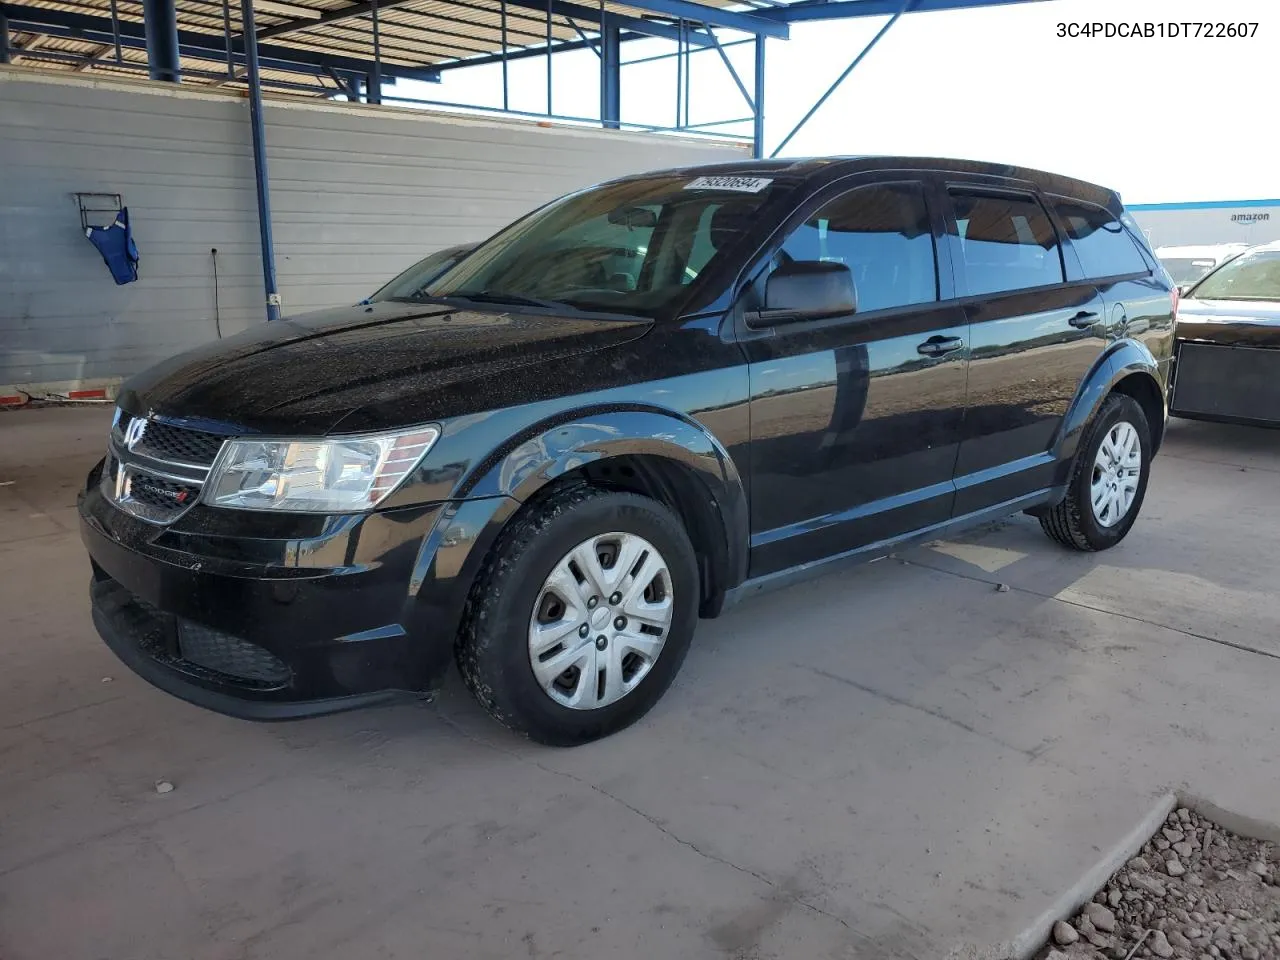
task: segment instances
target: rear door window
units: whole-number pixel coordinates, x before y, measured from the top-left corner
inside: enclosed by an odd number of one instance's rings
[[[951,195],[969,295],[978,295],[1020,290],[1065,282],[1065,277],[1057,234],[1045,210],[1034,197],[952,190]]]
[[[1134,240],[1122,223],[1105,209],[1091,205],[1062,200],[1053,206],[1070,239],[1087,277],[1094,278],[1150,273],[1150,268]]]

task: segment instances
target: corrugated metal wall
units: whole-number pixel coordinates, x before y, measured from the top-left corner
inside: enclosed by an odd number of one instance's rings
[[[43,76],[0,67],[0,386],[127,376],[170,354],[218,336],[264,320],[264,308],[247,103],[240,97],[155,85]],[[417,111],[280,101],[267,103],[266,122],[277,267],[285,314],[358,301],[415,260],[443,246],[485,238],[512,219],[555,196],[606,178],[652,168],[741,157],[743,152],[724,145],[623,133],[442,116]],[[119,288],[82,232],[74,192],[119,192],[128,208],[141,256],[139,281]],[[213,248],[218,250],[215,292]]]

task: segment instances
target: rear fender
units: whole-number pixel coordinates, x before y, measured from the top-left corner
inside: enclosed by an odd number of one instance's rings
[[[1083,380],[1059,430],[1054,447],[1059,464],[1068,465],[1077,451],[1085,428],[1095,415],[1105,399],[1123,379],[1135,374],[1149,376],[1156,387],[1162,402],[1162,418],[1159,424],[1151,424],[1157,440],[1163,431],[1163,416],[1167,409],[1167,397],[1159,365],[1150,350],[1141,342],[1131,339],[1121,339],[1110,345],[1097,361]],[[1062,483],[1066,480],[1065,475],[1060,478]]]

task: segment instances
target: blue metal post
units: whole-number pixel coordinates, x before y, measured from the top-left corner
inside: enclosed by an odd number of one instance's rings
[[[278,292],[272,233],[264,123],[253,0],[240,0],[241,4],[244,51],[246,63],[259,224],[267,320],[271,322],[280,318],[280,297]]]
[[[850,63],[842,73],[773,151],[769,156],[776,157],[782,150],[835,91],[847,77],[878,43],[900,17],[912,7],[914,0],[902,0],[901,6],[854,59]]]
[[[682,125],[682,102],[683,68],[684,64],[683,47],[684,23],[679,21],[679,35],[677,39],[676,66],[676,86],[675,119],[674,129],[679,130]]]
[[[230,0],[222,0],[222,7],[227,77],[230,81],[235,79],[235,74],[230,9]],[[119,49],[117,36],[117,59],[119,59]]]
[[[115,61],[118,65],[123,63],[121,35],[117,0],[110,0],[110,10]],[[228,52],[228,60],[231,56]]]
[[[503,110],[509,109],[508,33],[507,7],[506,0],[501,0],[500,6],[502,88]]]
[[[753,117],[753,156],[758,159],[764,158],[764,140],[765,94],[766,36],[758,35],[755,39],[755,55]]]
[[[382,104],[382,83],[379,16],[377,0],[371,0],[371,16],[372,36],[374,51],[374,68],[370,75],[368,85],[367,102],[371,104]]]
[[[691,120],[690,105],[691,96],[692,66],[691,56],[692,45],[689,40],[691,29],[688,25],[682,22],[682,32],[685,38],[685,51],[684,60],[685,64],[684,77],[684,121],[687,128]]]
[[[604,127],[618,130],[621,120],[620,84],[621,64],[621,29],[609,14],[603,14],[600,41],[601,63],[601,120]]]
[[[180,82],[180,65],[178,32],[175,0],[143,0],[144,25],[150,77],[155,81]]]
[[[3,5],[0,5],[0,64],[8,64],[10,61],[10,45],[8,21],[4,9]]]

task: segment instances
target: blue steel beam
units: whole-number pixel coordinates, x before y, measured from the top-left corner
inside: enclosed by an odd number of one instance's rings
[[[602,29],[600,49],[601,91],[601,121],[604,128],[619,129],[621,118],[621,94],[620,90],[621,70],[621,31],[607,14]]]
[[[98,43],[114,43],[110,19],[57,10],[13,5],[6,5],[11,28],[50,35],[91,40]],[[258,45],[259,63],[263,69],[308,73],[328,67],[347,72],[365,74],[371,72],[372,64],[363,60],[274,45]],[[218,35],[180,30],[178,36],[180,54],[221,63],[226,57],[224,39]],[[411,67],[385,63],[381,66],[385,75],[438,83],[441,74],[435,67]],[[120,45],[145,50],[145,32],[142,24],[130,21],[119,21]]]
[[[176,5],[174,0],[143,0],[144,31],[150,78],[157,81],[180,82],[181,77]]]
[[[247,71],[255,178],[266,306],[266,317],[269,322],[280,318],[280,305],[274,257],[265,138],[265,124],[263,115],[257,39],[255,34],[253,0],[241,0],[242,21],[244,28],[242,43]]]
[[[754,12],[755,17],[787,23],[856,18],[891,14],[901,6],[900,0],[817,0],[817,2],[803,2]],[[1045,0],[922,0],[913,6],[911,12],[934,12],[977,8],[1033,2],[1045,2]]]
[[[752,140],[754,158],[759,159],[764,157],[764,127],[766,88],[765,75],[767,38],[758,35],[755,39],[754,62],[754,88],[755,92],[753,116],[754,120]]]
[[[500,63],[505,59],[501,53],[486,55],[438,64],[436,68],[443,72],[468,67]],[[555,44],[554,49],[555,53],[591,49],[599,54],[598,41],[584,40],[565,41]],[[540,46],[512,50],[504,57],[508,61],[546,56],[545,50]],[[622,42],[644,38],[640,34],[624,33],[619,36]]]
[[[898,9],[856,56],[847,67],[773,151],[769,156],[776,157],[781,151],[812,117],[858,65],[888,32],[903,14],[913,9],[922,0],[897,0]]]
[[[728,56],[724,48],[713,34],[709,34],[720,57],[737,86],[749,109],[755,112],[755,104],[744,83]]]
[[[371,104],[380,104],[382,95],[381,42],[377,0],[373,0],[370,14],[374,54],[374,68],[369,77],[367,102]],[[246,28],[246,36],[251,32]],[[251,2],[251,0],[244,0],[244,2]]]
[[[664,39],[679,40],[680,34],[678,27],[634,17],[609,13],[605,13],[620,27],[630,31]],[[550,7],[554,14],[598,26],[602,19],[601,11],[564,0],[552,0]],[[506,0],[507,4],[512,7],[536,10],[545,14],[548,4],[543,0]],[[698,41],[700,46],[711,46],[710,40],[703,38]]]
[[[348,97],[349,101],[356,102],[360,99],[358,91],[354,81],[352,78],[345,77],[337,71],[330,67],[325,67],[325,73],[339,86],[339,92]]]
[[[586,33],[582,29],[575,21],[570,18],[564,18],[570,27],[572,27],[581,40],[589,46],[598,57],[602,56],[599,45],[587,37]]]
[[[677,53],[673,51],[665,53],[636,58],[622,61],[624,66],[628,65],[655,62],[676,57]],[[754,44],[755,38],[751,37],[732,41],[722,42],[717,45],[726,49],[732,47],[748,44]],[[706,51],[715,51],[716,45],[709,45],[687,52],[688,56]],[[624,34],[622,38],[625,41],[636,38],[631,35]],[[695,36],[706,36],[706,34],[695,34]]]
[[[626,0],[626,6],[670,17],[679,20],[684,20],[732,29],[748,33],[786,39],[789,35],[787,25],[775,19],[766,18],[765,14],[774,12],[773,10],[744,13],[713,7],[690,0]]]

